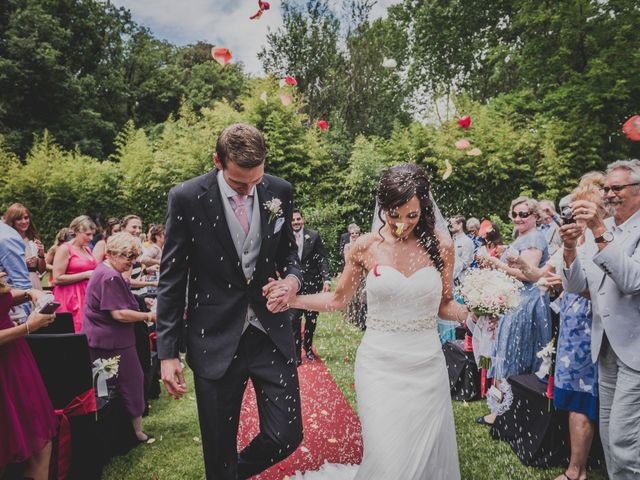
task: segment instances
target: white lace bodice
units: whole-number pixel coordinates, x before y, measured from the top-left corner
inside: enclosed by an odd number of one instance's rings
[[[387,331],[399,331],[403,332],[420,331],[437,327],[437,315],[441,299],[442,291],[441,276],[437,269],[431,266],[421,268],[408,277],[391,266],[379,265],[368,273],[366,287],[368,312],[366,325],[368,329]]]

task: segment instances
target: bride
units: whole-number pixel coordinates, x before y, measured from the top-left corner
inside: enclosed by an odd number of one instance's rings
[[[437,331],[437,317],[458,321],[467,317],[467,309],[452,299],[453,244],[449,234],[436,230],[435,207],[432,201],[428,176],[421,168],[409,163],[387,169],[382,175],[377,194],[381,227],[370,234],[359,238],[347,256],[345,267],[334,292],[297,296],[291,308],[321,311],[334,311],[343,309],[365,276],[368,306],[367,329],[357,353],[355,364],[355,377],[358,411],[362,426],[364,453],[361,465],[344,465],[326,464],[318,471],[294,477],[306,480],[420,480],[454,480],[460,478],[454,423],[445,362]],[[274,305],[281,293],[276,286],[264,290],[269,298],[268,307]]]

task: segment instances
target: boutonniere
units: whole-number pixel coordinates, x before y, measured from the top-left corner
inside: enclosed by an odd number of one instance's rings
[[[305,234],[304,238],[306,239],[304,240],[309,240],[311,238],[309,234]]]
[[[282,201],[278,198],[274,198],[264,203],[264,207],[269,211],[269,224],[275,219],[281,217],[283,213],[282,210]]]

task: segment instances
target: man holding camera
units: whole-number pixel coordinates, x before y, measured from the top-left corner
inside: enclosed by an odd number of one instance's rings
[[[583,200],[572,202],[571,209],[576,223],[565,223],[560,230],[564,246],[564,267],[561,273],[565,290],[571,293],[589,293],[593,310],[592,337],[592,358],[599,363],[600,431],[608,472],[611,479],[640,479],[640,367],[640,160],[616,161],[608,167],[603,189],[605,202],[613,216],[603,220],[599,215],[595,204]],[[585,243],[577,249],[577,241],[585,228]]]

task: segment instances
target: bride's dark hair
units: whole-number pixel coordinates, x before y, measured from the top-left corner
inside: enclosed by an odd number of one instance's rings
[[[383,215],[383,211],[390,211],[403,205],[416,195],[420,203],[421,213],[419,220],[414,230],[421,244],[428,253],[435,267],[441,272],[444,267],[439,248],[440,244],[435,232],[435,218],[433,205],[430,195],[431,186],[428,176],[424,170],[416,165],[407,163],[389,168],[384,171],[380,180],[377,193],[377,200],[379,207],[378,216],[383,226],[386,222]],[[380,227],[379,233],[384,227]]]

